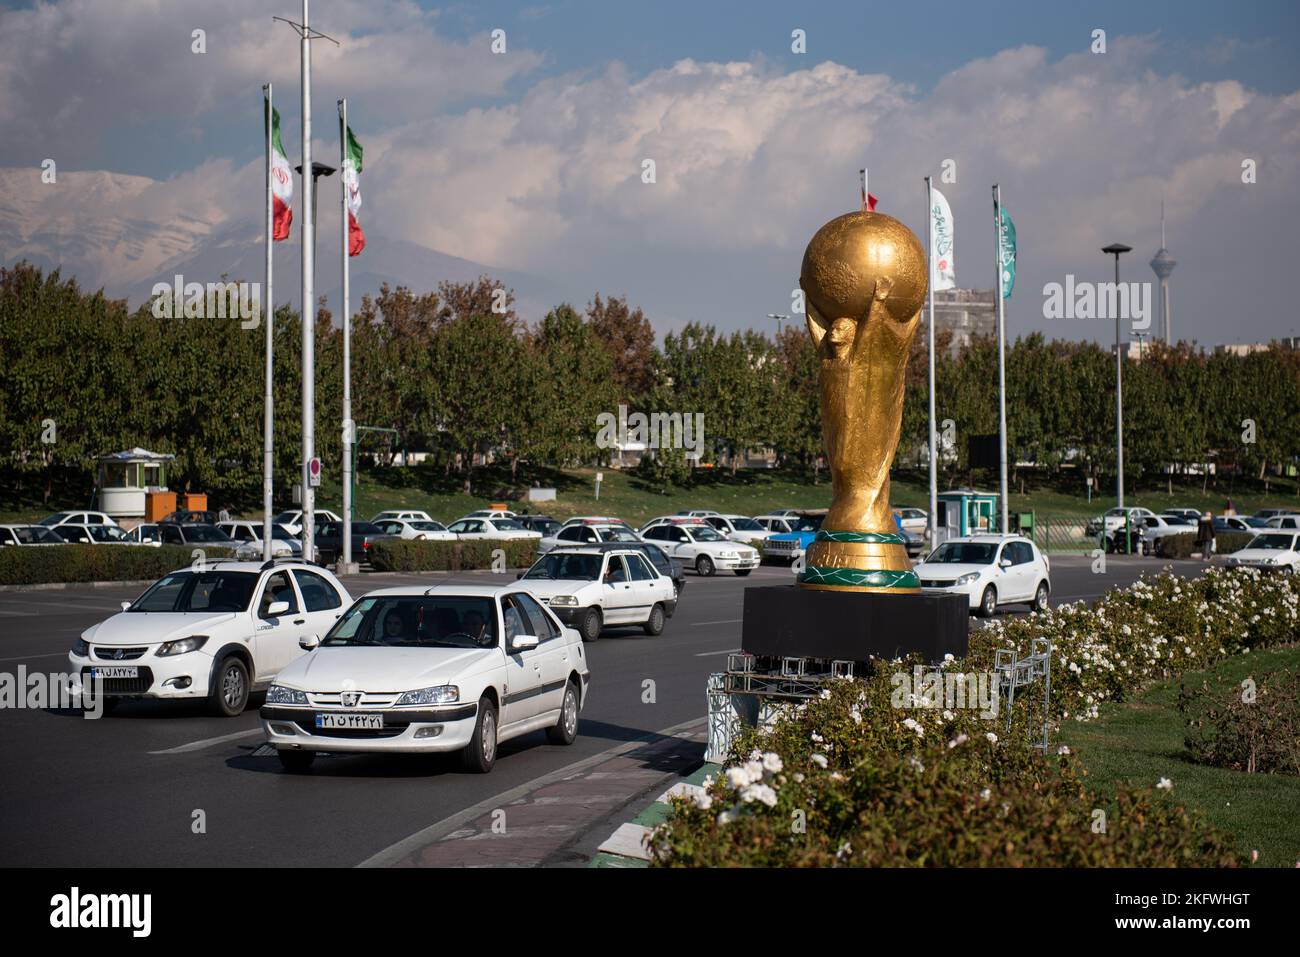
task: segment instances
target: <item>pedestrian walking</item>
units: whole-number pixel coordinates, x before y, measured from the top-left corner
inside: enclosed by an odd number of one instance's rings
[[[1197,527],[1197,545],[1204,561],[1209,561],[1213,553],[1215,535],[1214,531],[1212,513],[1207,510],[1201,517]]]

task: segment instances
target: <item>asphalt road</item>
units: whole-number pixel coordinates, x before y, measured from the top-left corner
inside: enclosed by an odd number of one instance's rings
[[[705,715],[705,678],[725,665],[725,654],[738,648],[743,590],[749,586],[790,582],[789,570],[766,566],[743,580],[727,573],[707,580],[691,575],[677,614],[658,638],[647,638],[638,630],[611,631],[588,648],[593,690],[573,747],[551,746],[540,732],[504,744],[491,775],[462,774],[453,756],[323,756],[308,776],[286,775],[274,755],[256,756],[262,738],[255,706],[235,720],[206,716],[197,705],[131,701],[98,721],[69,712],[17,709],[0,710],[0,866],[352,866],[468,806],[625,742]],[[134,597],[139,588],[88,588],[0,593],[0,672],[61,672],[67,669],[66,651],[82,629],[117,612],[122,599]],[[1089,558],[1053,557],[1053,603],[1094,598],[1164,564],[1150,559],[1109,556],[1105,574],[1093,574]],[[430,576],[364,575],[345,580],[355,597],[372,588]],[[1176,571],[1194,576],[1200,562],[1177,562]],[[195,833],[200,811],[206,831]],[[466,575],[480,582],[491,575]]]

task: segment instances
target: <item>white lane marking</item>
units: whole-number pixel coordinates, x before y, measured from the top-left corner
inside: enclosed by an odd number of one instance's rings
[[[735,653],[739,653],[740,649],[730,649],[728,650],[707,652],[705,653],[699,653],[695,654],[695,657],[703,657],[716,656]]]
[[[35,611],[28,612],[24,611],[15,611],[0,609],[0,615],[16,617],[33,617],[39,613]]]
[[[256,728],[221,736],[204,739],[168,749],[148,752],[152,755],[163,755],[187,753],[204,749],[210,746],[256,735],[264,734],[262,727]]]
[[[58,653],[47,653],[12,657],[0,658],[0,662],[24,661],[39,658],[57,657],[66,658],[67,654],[65,651]]]
[[[729,619],[727,620],[723,620],[700,622],[692,623],[692,626],[703,626],[743,622],[743,619]]]

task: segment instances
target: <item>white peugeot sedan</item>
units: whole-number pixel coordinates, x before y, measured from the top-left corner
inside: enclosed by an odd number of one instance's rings
[[[115,706],[121,698],[207,699],[214,714],[231,718],[243,712],[251,691],[266,687],[284,667],[303,653],[298,642],[306,637],[329,630],[352,599],[343,585],[325,569],[301,562],[276,559],[266,563],[223,560],[175,571],[160,579],[133,602],[123,602],[123,611],[84,631],[69,653],[70,668],[84,680],[101,680],[106,705]]]
[[[1030,540],[1016,535],[985,534],[948,539],[913,569],[923,589],[968,595],[970,609],[983,617],[991,617],[1000,605],[1027,603],[1036,611],[1046,610],[1051,587],[1049,561]]]
[[[410,586],[373,591],[354,603],[321,641],[313,635],[302,642],[308,653],[280,672],[260,712],[263,729],[287,771],[308,769],[318,752],[460,752],[466,770],[485,774],[493,768],[499,743],[542,729],[553,743],[571,745],[577,736],[578,715],[586,701],[590,675],[581,639],[515,582],[508,586],[458,585]]]
[[[550,608],[560,620],[578,630],[584,641],[597,641],[605,626],[633,625],[642,627],[646,635],[657,636],[663,631],[665,620],[676,611],[677,590],[672,578],[661,575],[639,549],[619,548],[617,542],[600,546],[555,548],[544,555],[521,577],[521,584]]]
[[[732,570],[739,576],[746,576],[761,563],[758,549],[726,539],[722,534],[699,518],[685,518],[647,526],[641,532],[642,539],[656,543],[671,556],[705,577],[712,576],[717,569]]]
[[[382,518],[372,523],[386,534],[394,535],[406,540],[457,541],[457,536],[441,523],[428,519]]]
[[[1258,535],[1243,548],[1229,555],[1226,560],[1226,565],[1234,567],[1251,567],[1263,570],[1278,571],[1284,574],[1296,574],[1300,569],[1300,552],[1297,548],[1296,532],[1280,531],[1267,531]]]

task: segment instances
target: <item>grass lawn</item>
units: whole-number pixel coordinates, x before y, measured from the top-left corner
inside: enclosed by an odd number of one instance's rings
[[[1286,775],[1250,774],[1193,763],[1184,747],[1184,723],[1177,709],[1179,681],[1157,685],[1130,703],[1103,705],[1098,720],[1088,723],[1066,722],[1059,736],[1087,767],[1089,785],[1105,793],[1121,782],[1151,786],[1164,776],[1174,783],[1168,799],[1202,810],[1215,825],[1237,836],[1243,854],[1258,849],[1260,865],[1294,868],[1300,859],[1300,778]],[[1184,679],[1188,685],[1198,685],[1202,680],[1238,682],[1274,671],[1300,669],[1300,645],[1232,657],[1205,672],[1189,674]]]

